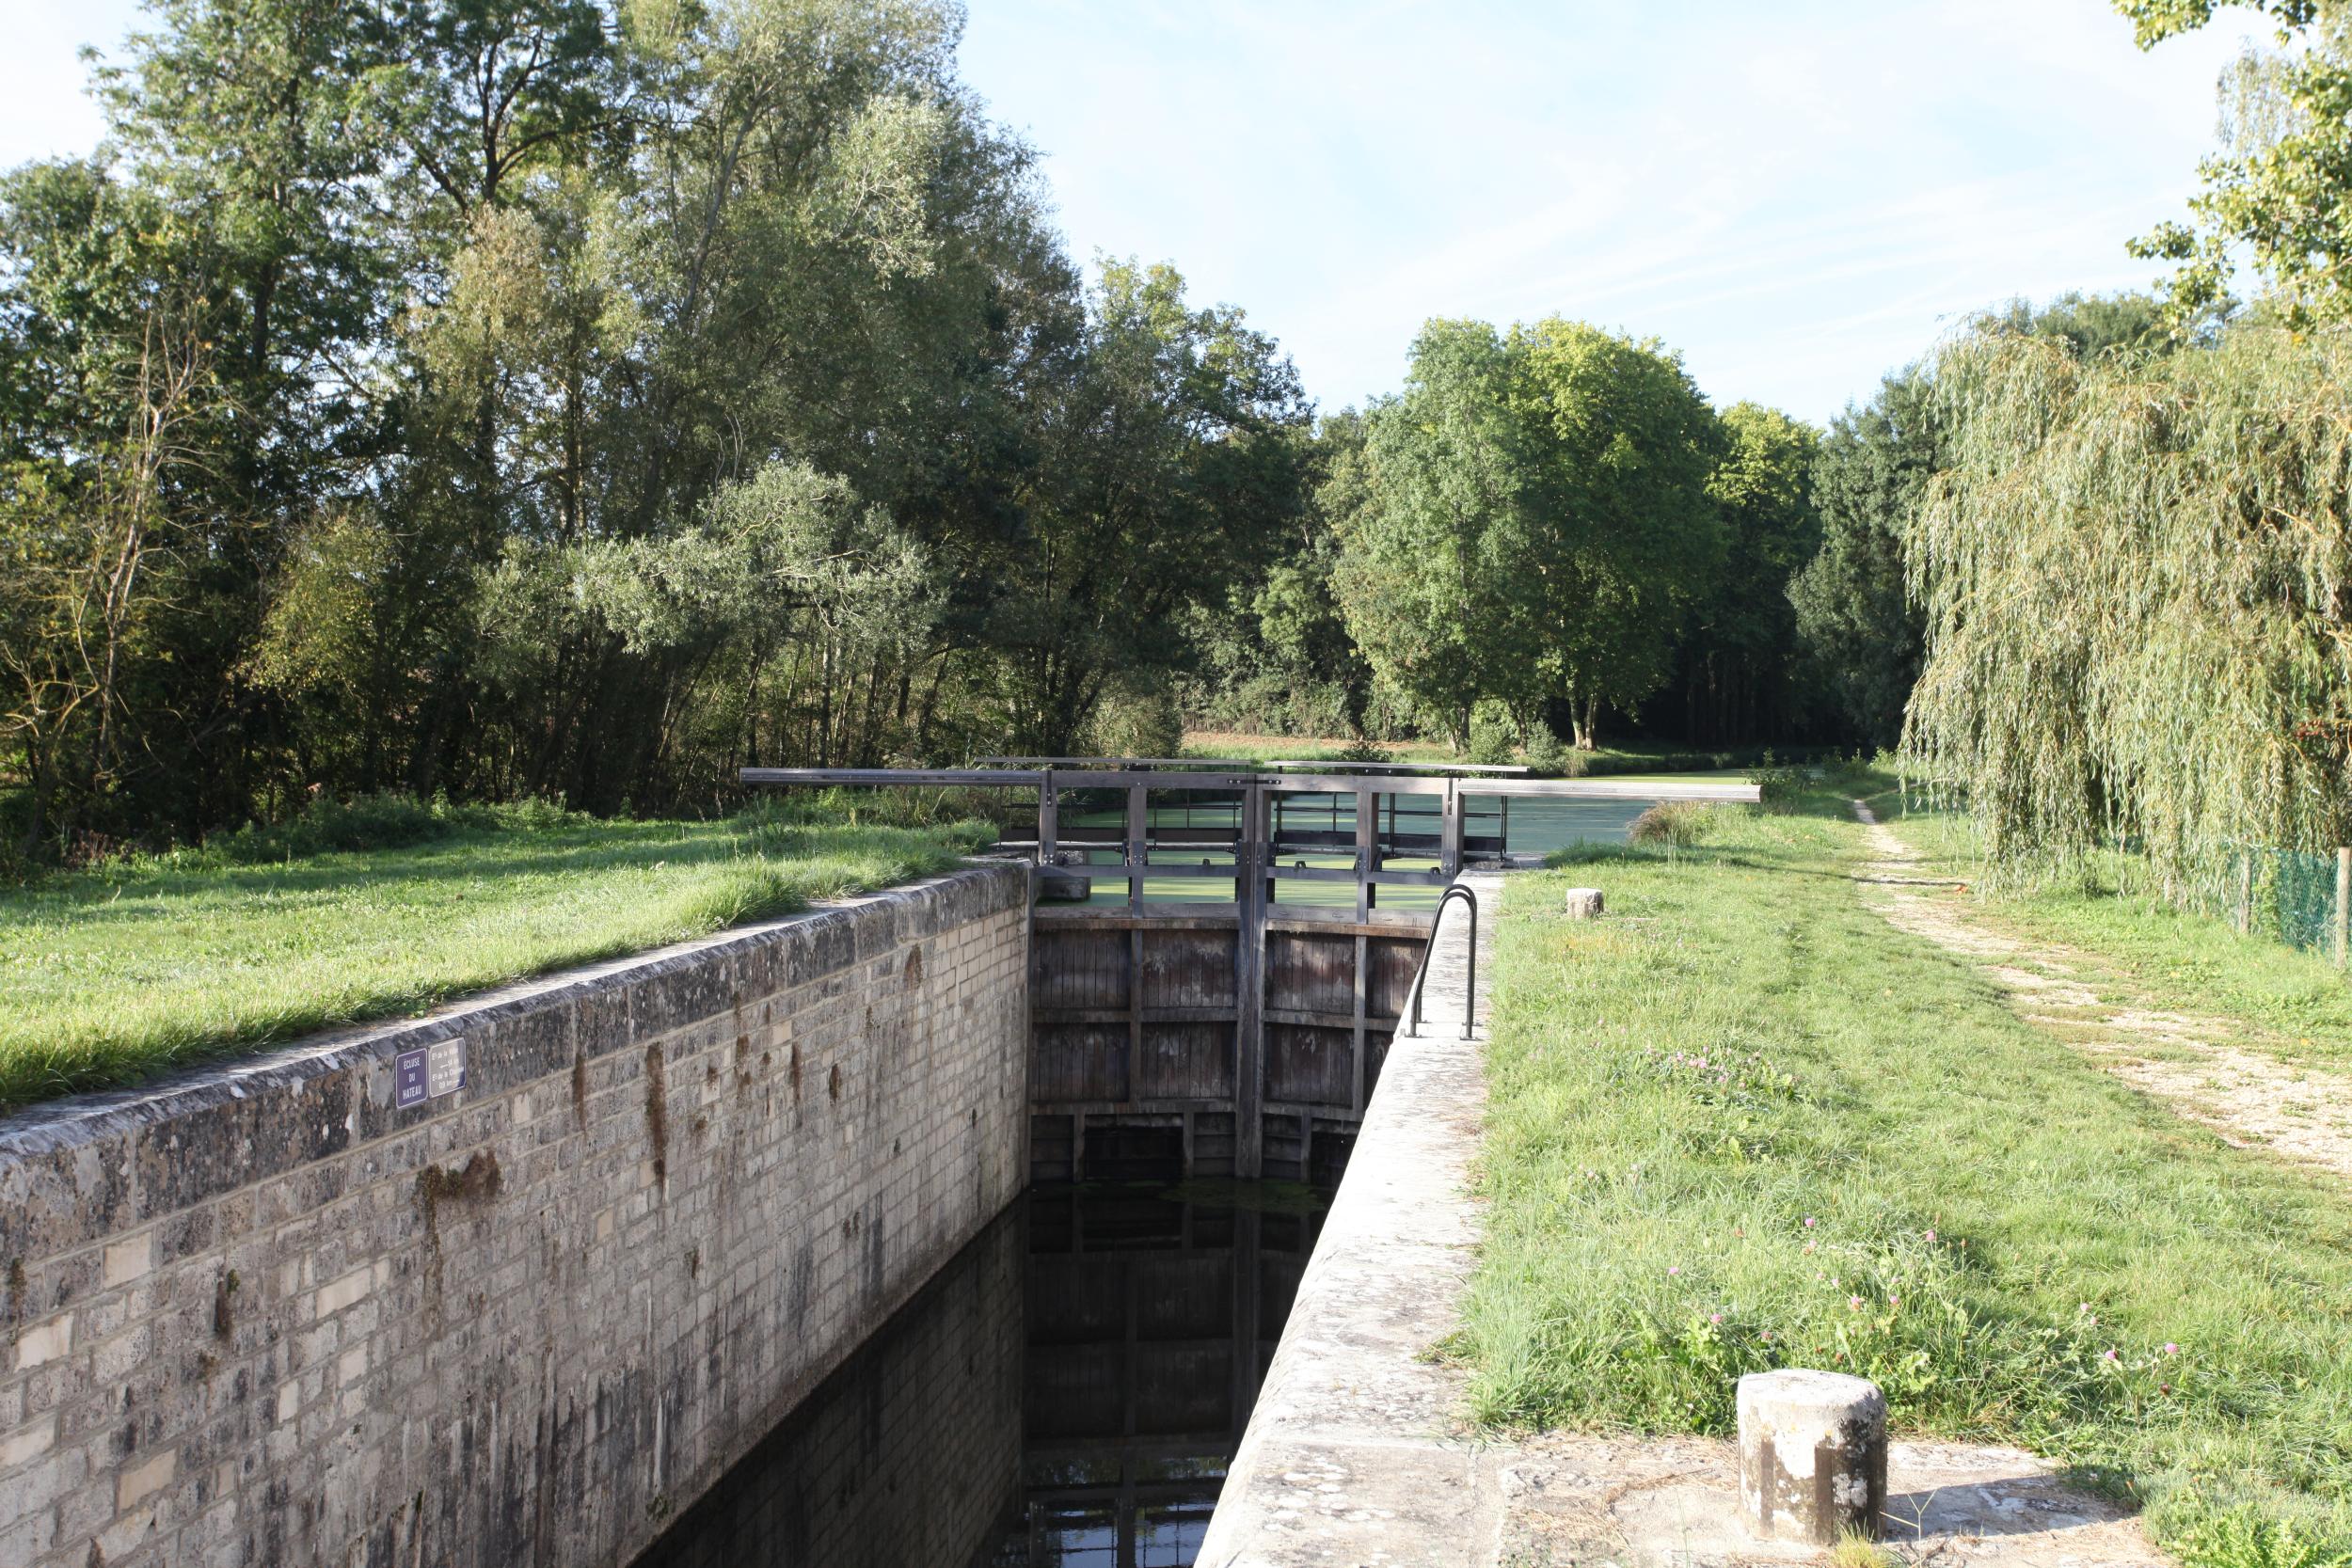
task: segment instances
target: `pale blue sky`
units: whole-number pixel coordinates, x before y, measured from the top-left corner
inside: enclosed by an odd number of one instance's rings
[[[2214,133],[2213,80],[2260,19],[2229,11],[2203,34],[2141,55],[2106,0],[1687,0],[1676,6],[1557,0],[971,0],[962,71],[997,114],[1041,147],[1072,250],[1174,261],[1200,298],[1238,303],[1294,355],[1311,394],[1334,408],[1397,387],[1414,330],[1432,314],[1509,321],[1557,312],[1665,340],[1719,404],[1754,398],[1820,421],[1928,347],[1957,315],[2012,295],[2143,285],[2153,270],[2123,254],[2124,239],[2179,213]],[[118,40],[136,12],[130,0],[11,0],[10,41],[0,60],[0,164],[88,147],[100,133],[73,50]]]

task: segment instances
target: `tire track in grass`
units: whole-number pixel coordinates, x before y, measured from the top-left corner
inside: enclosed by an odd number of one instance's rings
[[[2233,1147],[2265,1150],[2352,1181],[2352,1077],[2286,1064],[2261,1050],[2265,1036],[2238,1021],[2156,1009],[2111,983],[2104,993],[2082,977],[2093,965],[2086,956],[2063,945],[2011,937],[1972,918],[1954,882],[1915,875],[1921,854],[1879,822],[1865,801],[1852,803],[1874,857],[1856,879],[1868,899],[1891,924],[1977,967],[1997,985],[2019,1013],[2114,1076],[2209,1129]]]

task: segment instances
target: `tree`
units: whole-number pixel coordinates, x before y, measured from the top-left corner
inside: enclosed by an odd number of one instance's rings
[[[1816,555],[1822,538],[1813,484],[1821,444],[1819,431],[1776,410],[1743,402],[1722,415],[1727,452],[1708,481],[1708,489],[1722,515],[1725,538],[1724,564],[1712,591],[1700,599],[1677,658],[1684,739],[1698,742],[1790,738],[1803,721],[1798,697],[1801,654],[1789,589],[1793,577]]]
[[[1087,298],[1084,326],[1037,414],[1038,460],[1021,495],[1028,524],[989,623],[992,641],[1006,652],[1000,691],[1008,731],[1020,750],[1067,755],[1113,684],[1165,684],[1190,654],[1176,632],[1184,613],[1220,600],[1225,585],[1263,568],[1271,546],[1292,531],[1306,500],[1295,436],[1309,415],[1291,363],[1232,307],[1188,307],[1181,276],[1168,265],[1105,261]]]
[[[1820,548],[1788,583],[1788,594],[1802,646],[1851,733],[1871,747],[1887,748],[1897,744],[1922,656],[1923,617],[1909,597],[1903,540],[1929,482],[1943,464],[1944,444],[1927,372],[1915,368],[1885,378],[1869,404],[1838,414],[1820,447],[1812,484],[1820,528]]]
[[[1906,543],[1931,482],[1951,460],[1951,411],[1934,390],[1932,365],[1922,364],[1886,377],[1870,402],[1838,415],[1822,443],[1813,480],[1822,530],[1820,549],[1788,585],[1798,635],[1815,674],[1835,701],[1849,735],[1872,747],[1896,746],[1924,655],[1925,615],[1914,598]],[[1966,330],[2043,340],[2083,363],[2137,363],[2179,347],[2161,302],[2143,294],[2086,295],[2069,292],[2038,308],[2021,299],[1978,316]]]
[[[1536,443],[1533,487],[1534,626],[1545,644],[1543,688],[1570,701],[1576,747],[1593,749],[1600,705],[1632,708],[1664,683],[1692,610],[1711,592],[1724,564],[1724,526],[1709,483],[1724,447],[1720,422],[1678,360],[1661,345],[1552,318],[1512,333],[1524,366],[1515,401]]]
[[[2249,51],[2222,86],[2225,148],[2201,165],[2202,189],[2189,201],[2195,223],[2168,222],[2132,244],[2133,255],[2178,262],[2169,287],[2171,310],[2185,330],[2229,306],[2233,250],[2243,246],[2272,291],[2272,305],[2295,330],[2352,319],[2352,10],[2312,0],[2250,0],[2251,8],[2275,19],[2280,52]],[[2217,0],[2116,0],[2117,8],[2135,23],[2136,40],[2143,50],[2208,23]]]
[[[1578,745],[1590,749],[1599,705],[1634,705],[1664,681],[1690,606],[1708,592],[1722,559],[1722,523],[1707,485],[1721,445],[1715,417],[1676,358],[1651,344],[1552,318],[1502,335],[1482,323],[1432,322],[1417,341],[1406,392],[1368,416],[1371,499],[1348,525],[1337,582],[1350,630],[1382,677],[1435,714],[1464,747],[1480,700],[1503,704],[1526,734],[1548,698],[1571,702]]]
[[[1983,832],[1993,881],[2029,881],[2083,872],[2105,842],[2143,845],[2167,891],[2180,897],[2218,895],[2248,844],[2315,849],[2342,843],[2352,822],[2352,624],[2342,586],[2352,423],[2344,345],[2335,333],[2301,339],[2271,325],[2233,327],[2213,349],[2151,357],[2080,357],[2053,341],[1989,326],[1963,336],[1940,357],[1934,379],[1952,443],[1950,460],[1905,532],[1909,572],[1929,614],[1926,658],[1904,745],[1917,773],[1963,798]]]
[[[1540,698],[1544,674],[1527,592],[1533,520],[1524,497],[1534,467],[1526,422],[1512,406],[1515,369],[1504,339],[1485,323],[1432,321],[1415,341],[1406,389],[1396,400],[1375,404],[1366,418],[1370,497],[1339,521],[1343,554],[1332,577],[1349,632],[1382,678],[1443,724],[1458,749],[1468,746],[1472,708],[1482,697],[1500,696],[1526,705]]]
[[[1289,735],[1367,736],[1372,722],[1375,673],[1349,633],[1332,578],[1340,558],[1339,519],[1354,516],[1368,497],[1364,421],[1352,408],[1294,431],[1291,436],[1308,503],[1298,509],[1264,564],[1228,584],[1223,602],[1201,608],[1186,629],[1200,664],[1183,686],[1184,711],[1208,723]]]

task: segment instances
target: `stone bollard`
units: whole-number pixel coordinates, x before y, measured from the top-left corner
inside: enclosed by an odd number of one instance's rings
[[[1848,1531],[1878,1539],[1887,1483],[1886,1406],[1878,1386],[1863,1378],[1818,1370],[1786,1370],[1741,1376],[1737,1390],[1742,1516],[1749,1529],[1757,1536],[1793,1538],[1827,1547]]]
[[[1603,909],[1603,896],[1600,890],[1590,888],[1573,888],[1566,891],[1565,896],[1565,912],[1569,918],[1585,919],[1599,917]]]

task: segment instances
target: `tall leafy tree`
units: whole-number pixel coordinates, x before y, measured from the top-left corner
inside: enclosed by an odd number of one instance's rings
[[[2270,302],[2290,327],[2352,321],[2352,9],[2313,0],[2251,0],[2251,8],[2274,20],[2280,50],[2249,52],[2223,83],[2224,147],[2201,165],[2202,189],[2190,200],[2193,223],[2169,222],[2133,243],[2133,254],[2176,262],[2169,297],[2177,323],[2186,328],[2229,305],[2236,252],[2244,251],[2270,293]],[[2209,23],[2216,0],[2114,0],[2144,50]]]
[[[1926,615],[1916,601],[1907,544],[1931,480],[1951,462],[1955,435],[1949,407],[1935,392],[1932,366],[1920,364],[1885,378],[1870,402],[1837,416],[1822,443],[1813,477],[1821,527],[1820,548],[1788,585],[1798,633],[1814,672],[1852,738],[1881,749],[1898,744],[1923,656]],[[2085,363],[2137,363],[2177,348],[2163,304],[2145,294],[2088,295],[2068,292],[2039,307],[2018,299],[1977,318],[1973,330],[2037,339]]]
[[[1431,323],[1417,342],[1406,391],[1370,415],[1370,498],[1348,527],[1338,583],[1351,631],[1384,679],[1425,707],[1465,746],[1475,705],[1490,699],[1518,715],[1524,728],[1549,698],[1570,703],[1579,745],[1591,748],[1601,705],[1634,705],[1663,683],[1686,616],[1720,567],[1723,525],[1708,486],[1721,444],[1715,417],[1676,358],[1651,344],[1552,318],[1502,335],[1482,323]]]
[[[1533,551],[1526,493],[1534,466],[1527,422],[1512,405],[1516,367],[1503,336],[1484,323],[1432,321],[1415,341],[1406,389],[1397,399],[1375,404],[1367,417],[1367,497],[1341,520],[1343,553],[1333,578],[1349,631],[1381,677],[1441,724],[1460,748],[1468,745],[1472,709],[1486,696],[1529,704],[1540,698],[1543,675],[1523,569]]]
[[[1708,483],[1724,520],[1725,550],[1722,572],[1693,610],[1689,635],[1677,652],[1677,686],[1683,738],[1702,743],[1793,737],[1806,721],[1801,695],[1804,674],[1789,584],[1820,546],[1821,528],[1813,490],[1821,437],[1814,428],[1776,410],[1742,402],[1723,413],[1725,454]]]
[[[1073,751],[1095,707],[1114,685],[1168,681],[1190,655],[1178,631],[1186,611],[1219,601],[1227,584],[1259,571],[1307,504],[1296,438],[1309,414],[1290,361],[1232,307],[1190,307],[1174,268],[1104,261],[1065,374],[1038,410],[1038,458],[1023,495],[1027,524],[990,624],[993,641],[1007,652],[1000,690],[1008,734],[1041,754]]]
[[[1795,575],[1786,591],[1805,654],[1848,733],[1873,747],[1896,745],[1922,656],[1923,616],[1909,597],[1903,540],[1929,483],[1946,460],[1942,428],[1927,372],[1915,369],[1886,377],[1870,402],[1839,414],[1821,441],[1811,483],[1820,529],[1819,548]]]
[[[1577,747],[1594,748],[1600,706],[1633,707],[1663,685],[1692,609],[1710,593],[1723,566],[1726,533],[1709,483],[1724,450],[1720,422],[1676,356],[1660,345],[1553,317],[1513,332],[1513,345],[1523,363],[1514,400],[1534,441],[1532,588],[1546,691],[1569,701]]]

